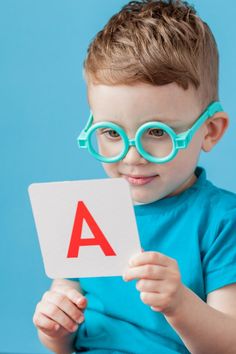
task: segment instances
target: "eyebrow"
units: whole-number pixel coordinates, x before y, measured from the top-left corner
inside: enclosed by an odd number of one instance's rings
[[[155,117],[147,118],[143,120],[140,124],[144,124],[150,121],[154,121],[161,122],[167,124],[184,123],[178,120],[168,120],[160,118],[156,116]],[[114,121],[116,120],[111,117],[111,118],[107,120],[101,119],[103,120],[99,120],[97,121],[96,119],[96,123],[99,122],[105,121],[105,122],[107,121],[120,125],[120,122]],[[94,119],[94,116],[93,117]]]
[[[168,117],[161,113],[158,113],[150,117],[146,117],[145,120],[150,121],[159,121],[165,123],[178,123],[180,122],[181,124],[181,121],[174,119],[168,119]],[[167,119],[168,121],[165,120]]]
[[[153,121],[160,122],[165,124],[169,126],[174,129],[186,130],[188,126],[188,123],[177,120],[172,119],[170,120],[166,120],[163,115],[163,118],[160,117],[160,114],[156,114],[155,116],[148,118],[148,117],[141,121],[139,125],[140,126],[148,122]],[[119,122],[117,122],[111,117],[110,119],[106,120],[101,120],[94,122],[97,123],[104,121],[108,121],[118,125],[124,129],[125,129],[123,125]]]

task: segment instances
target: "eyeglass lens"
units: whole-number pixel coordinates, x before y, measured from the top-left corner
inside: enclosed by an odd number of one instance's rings
[[[113,158],[119,155],[125,148],[125,142],[123,138],[119,133],[119,132],[109,127],[101,127],[94,130],[90,136],[90,143],[92,150],[101,156],[107,158]],[[142,147],[150,156],[158,158],[163,158],[168,156],[171,152],[173,148],[173,144],[172,139],[168,132],[162,128],[157,125],[145,129],[141,136],[140,140]]]

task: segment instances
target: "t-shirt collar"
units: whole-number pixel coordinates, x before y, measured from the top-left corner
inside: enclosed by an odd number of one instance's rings
[[[187,196],[193,193],[204,185],[206,181],[206,172],[204,168],[199,166],[197,166],[194,172],[197,178],[193,185],[191,186],[187,189],[176,195],[170,197],[166,197],[156,201],[149,203],[142,203],[134,204],[135,213],[138,214],[142,214],[152,210],[153,209],[164,209],[170,207],[172,208],[178,204],[179,204],[186,201]]]

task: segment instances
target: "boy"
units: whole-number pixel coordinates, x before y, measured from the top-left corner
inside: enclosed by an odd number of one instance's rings
[[[108,176],[126,178],[130,186],[143,252],[132,258],[123,277],[84,278],[77,281],[62,279],[55,280],[50,291],[46,292],[36,308],[33,320],[38,329],[40,339],[48,348],[59,354],[88,351],[92,353],[152,353],[169,354],[177,353],[236,354],[236,194],[218,188],[208,181],[204,169],[197,166],[201,150],[209,152],[220,139],[228,126],[228,117],[218,101],[218,55],[216,43],[208,26],[197,15],[193,7],[182,1],[139,1],[132,1],[111,19],[90,45],[84,67],[91,113],[90,119],[79,140],[81,145],[88,146],[91,153],[102,162]]]

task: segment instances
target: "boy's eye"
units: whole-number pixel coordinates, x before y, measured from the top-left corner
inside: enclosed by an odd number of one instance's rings
[[[159,128],[153,128],[155,129],[150,129],[149,132],[149,134],[155,137],[161,137],[165,135],[166,134],[164,130]]]
[[[101,134],[104,135],[105,135],[109,138],[116,138],[120,137],[119,133],[117,133],[117,131],[110,129],[105,130],[101,131]]]

